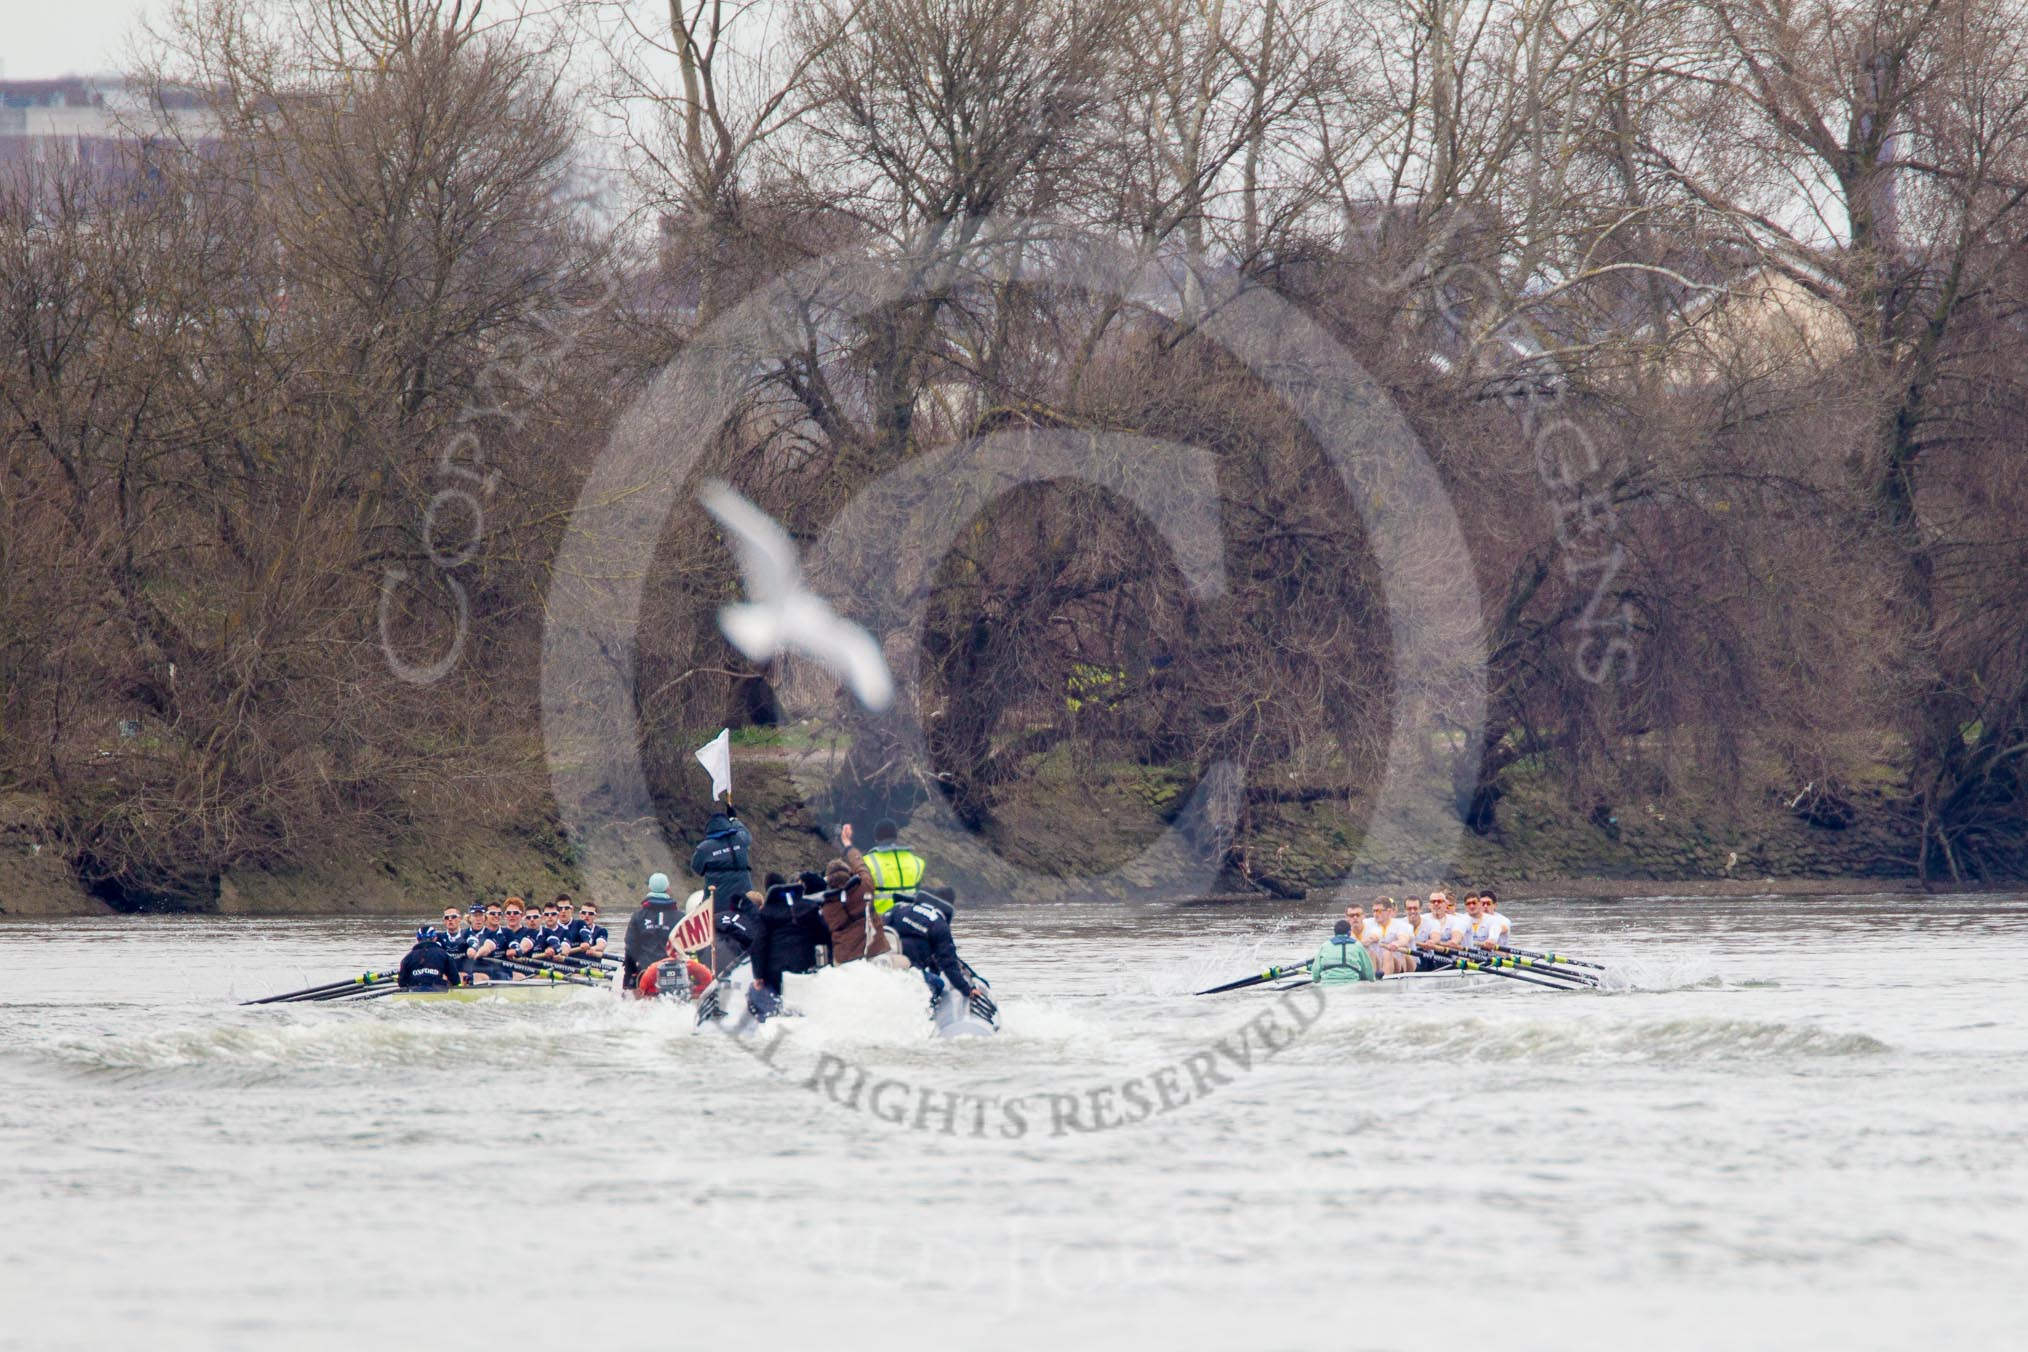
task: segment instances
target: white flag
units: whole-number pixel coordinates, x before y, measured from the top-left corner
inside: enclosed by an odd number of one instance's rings
[[[711,741],[695,752],[696,759],[711,776],[714,800],[723,795],[729,794],[731,787],[731,771],[729,729],[724,729]]]

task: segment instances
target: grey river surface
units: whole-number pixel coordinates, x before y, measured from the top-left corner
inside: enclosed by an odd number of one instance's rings
[[[1495,979],[1192,998],[1191,990],[1313,952],[1329,925],[1326,907],[1060,907],[961,911],[959,945],[1003,997],[999,1038],[935,1043],[907,975],[849,968],[813,979],[757,1042],[694,1031],[687,1007],[626,1005],[596,990],[553,1003],[238,1006],[236,1001],[391,965],[407,947],[395,922],[166,918],[0,925],[0,1348],[592,1347],[1134,1347],[2028,1347],[2027,901],[2016,897],[1514,903],[1516,942],[1593,956],[1615,969],[1615,991],[1565,994]]]

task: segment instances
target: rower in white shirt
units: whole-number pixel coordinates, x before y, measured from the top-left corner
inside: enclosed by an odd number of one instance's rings
[[[1490,948],[1496,946],[1494,939],[1498,932],[1498,924],[1492,919],[1482,897],[1476,894],[1466,897],[1466,909],[1469,920],[1469,941],[1471,946],[1477,948]]]
[[[1442,923],[1436,946],[1443,949],[1452,950],[1461,949],[1471,942],[1471,923],[1466,917],[1460,916],[1448,896],[1441,896],[1441,904],[1443,912]],[[1468,898],[1468,906],[1472,904],[1474,899]]]
[[[1440,921],[1434,909],[1426,911],[1420,898],[1410,895],[1404,902],[1404,918],[1412,928],[1416,945],[1426,945],[1434,940],[1440,928]]]
[[[1367,936],[1371,923],[1366,916],[1363,908],[1356,904],[1350,904],[1345,908],[1344,917],[1349,924],[1349,932],[1351,936],[1358,939],[1363,943],[1369,942]]]
[[[1402,974],[1416,970],[1417,963],[1412,950],[1415,940],[1414,928],[1404,919],[1396,916],[1392,897],[1382,897],[1375,902],[1376,957],[1382,975]]]
[[[1479,922],[1474,929],[1474,940],[1479,946],[1493,948],[1507,948],[1512,926],[1505,916],[1499,913],[1497,898],[1494,892],[1488,888],[1482,895]]]
[[[1406,901],[1406,919],[1413,928],[1413,944],[1416,949],[1427,949],[1437,943],[1441,935],[1443,902],[1441,894],[1434,894],[1426,911],[1418,898],[1411,896]],[[1426,953],[1417,953],[1416,957],[1418,970],[1428,971],[1437,969],[1440,964],[1438,960]]]
[[[1363,908],[1356,904],[1351,904],[1345,909],[1345,918],[1351,923],[1351,933],[1370,947],[1378,944],[1381,936],[1380,928],[1375,921],[1367,916]]]

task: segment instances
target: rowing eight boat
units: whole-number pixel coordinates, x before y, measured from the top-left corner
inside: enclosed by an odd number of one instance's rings
[[[517,1001],[550,1001],[563,999],[576,992],[603,988],[568,982],[535,981],[523,982],[501,981],[487,984],[432,990],[404,990],[376,998],[401,1002],[445,1002],[474,1003],[500,1000]]]

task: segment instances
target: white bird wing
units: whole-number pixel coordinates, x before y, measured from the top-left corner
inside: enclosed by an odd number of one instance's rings
[[[867,708],[877,712],[892,704],[894,689],[892,677],[878,643],[864,627],[835,613],[820,597],[807,593],[799,597],[792,623],[784,626],[781,640],[814,659],[838,676]]]
[[[893,680],[880,646],[867,630],[855,622],[840,617],[832,637],[838,661],[833,669],[841,669],[847,683],[864,706],[875,712],[884,711],[892,702],[894,693]]]
[[[750,601],[777,605],[801,588],[797,550],[791,538],[782,526],[722,480],[708,480],[699,496],[702,503],[725,529],[734,546]]]

